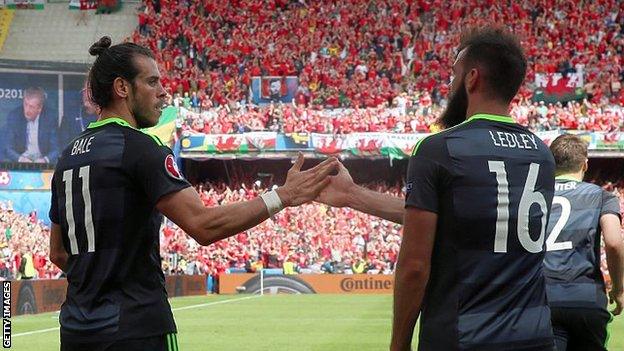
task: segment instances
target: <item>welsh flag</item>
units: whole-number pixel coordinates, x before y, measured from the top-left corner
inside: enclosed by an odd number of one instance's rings
[[[277,136],[277,132],[250,132],[243,134],[246,136],[248,144],[250,148],[262,151],[263,150],[275,150]]]
[[[359,156],[374,156],[381,155],[381,150],[383,146],[385,138],[385,133],[354,133],[348,135],[347,141],[349,149],[352,154]]]
[[[208,153],[212,154],[221,153],[232,153],[236,154],[247,153],[249,150],[249,145],[246,137],[242,134],[218,134],[214,135],[206,135],[204,141],[205,149]]]
[[[584,99],[585,95],[585,91],[583,89],[583,73],[574,73],[563,75],[560,73],[554,73],[544,74],[536,73],[535,83],[536,87],[534,91],[533,101],[543,101],[552,103],[561,101],[561,102]]]
[[[325,154],[336,154],[340,153],[348,148],[347,136],[341,135],[321,134],[311,133],[312,146],[317,152]]]
[[[430,135],[426,133],[420,134],[397,134],[387,133],[384,145],[381,150],[381,154],[388,157],[392,159],[402,159],[411,156],[414,147],[419,140],[424,138]]]

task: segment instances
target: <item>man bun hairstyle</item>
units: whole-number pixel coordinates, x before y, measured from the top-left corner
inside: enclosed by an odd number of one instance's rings
[[[492,26],[478,28],[471,28],[461,34],[459,52],[467,48],[464,58],[464,71],[468,72],[471,68],[479,68],[488,93],[493,98],[505,103],[510,103],[517,93],[525,78],[527,67],[527,60],[521,45],[517,37],[506,29],[500,26]]]
[[[112,103],[113,97],[113,82],[118,78],[122,78],[129,82],[134,86],[134,81],[139,72],[133,59],[140,55],[153,59],[155,58],[151,50],[139,45],[129,42],[110,46],[112,42],[111,38],[107,36],[103,36],[89,48],[89,54],[97,57],[88,73],[87,84],[87,91],[88,99],[96,106],[101,109],[106,108]]]
[[[89,51],[90,55],[95,56],[102,54],[105,50],[111,46],[112,42],[111,38],[107,36],[104,36],[101,38],[89,48]]]

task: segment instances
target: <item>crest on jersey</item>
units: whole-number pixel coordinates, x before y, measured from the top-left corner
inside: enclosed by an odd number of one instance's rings
[[[165,163],[165,169],[167,174],[171,177],[178,180],[182,180],[184,179],[178,168],[178,167],[173,157],[174,156],[170,154],[166,156]]]

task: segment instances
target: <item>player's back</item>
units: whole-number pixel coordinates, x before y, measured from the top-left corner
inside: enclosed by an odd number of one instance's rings
[[[548,298],[551,307],[591,308],[606,309],[607,299],[603,277],[600,268],[600,217],[606,213],[613,213],[618,215],[618,202],[614,195],[607,192],[596,185],[569,179],[557,179],[546,245],[546,254],[544,260],[544,273],[546,277]]]
[[[553,194],[555,162],[546,145],[526,129],[514,123],[510,117],[487,115],[477,115],[462,124],[427,138],[415,150],[412,162],[434,161],[438,189],[437,204],[438,224],[432,258],[431,272],[423,305],[419,340],[420,350],[535,350],[552,349],[553,345],[549,309],[547,305],[542,267],[544,233]],[[413,181],[412,187],[429,186]]]
[[[67,297],[60,312],[61,334],[77,341],[110,341],[158,335],[176,331],[166,293],[160,259],[158,230],[162,216],[154,209],[154,199],[149,192],[151,185],[150,167],[153,156],[168,149],[149,136],[131,127],[121,119],[109,119],[94,124],[68,145],[57,164],[52,185],[52,204],[50,214],[52,221],[61,225],[63,244],[69,255],[66,272],[68,281]]]

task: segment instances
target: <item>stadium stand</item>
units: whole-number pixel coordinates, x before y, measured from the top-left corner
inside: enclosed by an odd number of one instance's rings
[[[78,14],[85,12],[70,10],[67,2],[63,3],[46,2],[44,10],[36,11],[16,11],[4,47],[0,53],[0,59],[26,60],[55,61],[69,62],[92,63],[92,58],[86,50],[92,43],[94,39],[104,35],[109,35],[116,42],[122,41],[137,25],[137,18],[135,14],[135,8],[130,4],[123,7],[113,16],[103,15],[93,16],[94,10],[89,11],[85,21],[79,23]],[[62,45],[59,45],[59,38],[62,38]]]
[[[265,5],[260,1],[242,2],[233,0],[214,3],[158,2],[146,1],[144,10],[139,15],[139,25],[131,40],[148,45],[156,52],[163,71],[167,72],[164,83],[172,94],[196,93],[200,102],[207,106],[223,105],[244,100],[250,87],[251,77],[297,75],[300,81],[296,99],[300,103],[329,107],[374,107],[389,103],[402,92],[431,92],[433,102],[438,103],[446,96],[451,66],[460,30],[470,25],[482,25],[488,23],[504,23],[510,25],[523,38],[530,64],[526,87],[521,92],[520,97],[530,98],[536,73],[566,73],[583,71],[591,102],[614,102],[623,98],[621,86],[624,76],[621,58],[624,45],[624,4],[614,0],[602,0],[584,4],[570,1],[525,1],[510,3],[491,1],[450,2],[432,1],[341,1],[271,1]]]

